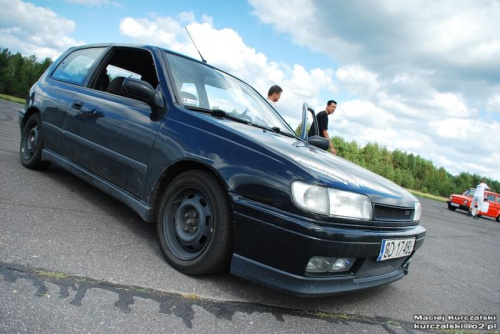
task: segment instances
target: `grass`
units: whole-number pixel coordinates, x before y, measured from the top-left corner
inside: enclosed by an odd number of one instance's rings
[[[68,277],[68,276],[62,273],[54,272],[41,271],[37,271],[37,274],[44,277],[52,278],[58,280],[64,279]]]
[[[11,96],[2,94],[0,94],[0,99],[5,100],[12,102],[24,104],[25,103],[25,99],[23,99],[16,97]]]
[[[417,191],[416,190],[406,189],[408,191],[414,195],[417,196],[433,200],[443,202],[449,201],[447,197],[443,197]]]

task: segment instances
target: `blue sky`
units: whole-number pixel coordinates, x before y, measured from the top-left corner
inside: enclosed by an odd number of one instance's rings
[[[338,100],[338,109],[329,119],[329,133],[363,145],[369,142],[419,155],[452,173],[469,172],[500,180],[500,152],[496,139],[500,133],[500,14],[500,0],[445,0],[432,2],[388,0],[292,0],[284,2],[271,2],[267,0],[225,1],[39,0],[0,0],[0,47],[27,55],[35,54],[37,58],[56,57],[70,46],[89,43],[118,42],[154,44],[199,58],[183,27],[188,27],[201,52],[208,62],[229,72],[248,82],[264,95],[271,84],[279,84],[284,90],[277,109],[293,127],[298,125],[302,103],[307,102],[318,111],[323,109],[328,98]]]

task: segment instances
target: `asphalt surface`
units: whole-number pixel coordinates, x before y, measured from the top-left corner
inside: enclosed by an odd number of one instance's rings
[[[460,211],[452,212],[447,209],[446,204],[422,199],[423,215],[421,222],[428,230],[424,245],[412,259],[409,276],[391,284],[368,290],[339,296],[316,298],[299,298],[280,293],[227,274],[196,278],[183,275],[168,266],[162,257],[156,238],[155,226],[144,222],[124,205],[56,166],[42,172],[27,170],[19,162],[19,142],[18,111],[22,105],[0,100],[0,333],[283,333],[418,333],[439,332],[435,325],[464,332],[494,332],[499,330],[500,300],[500,224],[489,218],[472,219]],[[472,318],[458,318],[454,316],[479,316]]]

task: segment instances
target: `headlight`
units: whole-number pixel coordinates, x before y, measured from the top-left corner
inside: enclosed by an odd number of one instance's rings
[[[422,211],[420,202],[415,202],[415,209],[414,216],[413,220],[415,221],[419,221],[420,220]]]
[[[296,204],[303,209],[317,213],[324,214],[328,215],[329,211],[329,201],[327,188],[318,186],[311,185],[300,182],[292,182],[292,196]]]
[[[351,192],[344,191],[317,186],[296,181],[292,183],[292,197],[296,205],[305,210],[321,214],[351,218],[370,220],[372,216],[372,206],[371,202],[367,196]]]

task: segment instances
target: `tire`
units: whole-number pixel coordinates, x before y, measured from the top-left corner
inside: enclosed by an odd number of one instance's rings
[[[162,197],[157,222],[157,231],[161,250],[167,262],[178,271],[188,275],[206,275],[226,270],[229,266],[233,250],[233,223],[229,200],[225,190],[213,175],[205,171],[194,170],[185,172],[176,177],[168,187]]]
[[[449,204],[448,205],[448,209],[452,211],[455,211],[457,208]]]
[[[499,222],[500,222],[500,213],[499,216],[496,217],[496,221]]]
[[[24,126],[22,132],[20,146],[20,157],[22,165],[30,169],[37,170],[45,170],[51,163],[42,160],[43,139],[41,118],[39,113],[35,113],[29,117]]]

